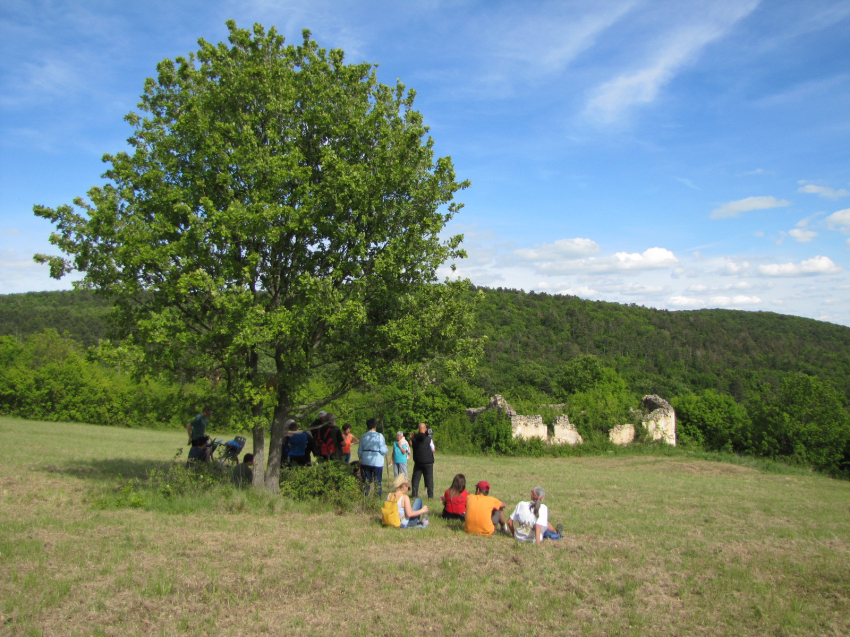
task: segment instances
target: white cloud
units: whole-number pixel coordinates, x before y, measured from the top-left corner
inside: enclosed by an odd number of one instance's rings
[[[563,259],[572,259],[593,256],[599,253],[600,249],[599,245],[590,239],[580,238],[560,239],[551,244],[538,244],[535,249],[517,249],[513,253],[522,259],[530,261],[543,261]]]
[[[568,288],[558,291],[558,294],[577,296],[585,298],[595,298],[599,296],[599,293],[595,290],[587,286],[580,286],[577,288]]]
[[[667,249],[655,247],[647,250],[642,253],[633,253],[619,252],[611,256],[556,261],[540,262],[535,263],[537,271],[546,274],[601,274],[606,273],[651,270],[675,267],[679,262],[673,253]]]
[[[735,283],[726,285],[724,289],[731,290],[735,289],[742,290],[747,289],[751,289],[754,287],[748,282],[744,281],[740,281]]]
[[[669,298],[668,303],[673,306],[678,307],[689,307],[700,306],[705,304],[703,300],[698,298],[683,296],[674,296]]]
[[[685,290],[688,292],[692,292],[701,293],[706,291],[709,289],[707,285],[698,284],[690,286]]]
[[[758,267],[759,273],[764,276],[781,277],[813,276],[825,274],[832,274],[842,271],[841,267],[837,265],[828,257],[819,255],[807,260],[797,263],[790,262],[783,264],[776,264],[762,265]]]
[[[778,200],[774,197],[770,196],[756,196],[725,203],[711,212],[710,217],[714,219],[736,217],[745,212],[755,210],[768,209],[789,206],[791,202],[784,200]]]
[[[796,228],[789,231],[788,234],[797,241],[801,243],[806,243],[812,241],[818,234],[817,232],[805,229],[800,228]]]
[[[722,306],[736,306],[760,304],[762,302],[760,298],[755,296],[736,295],[731,297],[727,296],[715,296],[710,299],[712,303]]]
[[[623,73],[592,90],[584,113],[597,121],[608,123],[618,120],[630,108],[651,103],[656,99],[661,89],[673,79],[682,69],[695,60],[706,45],[720,38],[730,31],[737,21],[751,13],[759,5],[759,0],[745,2],[739,0],[732,2],[715,2],[704,5],[688,18],[686,23],[674,28],[662,41],[653,43],[655,47],[639,67]]]
[[[738,262],[727,260],[721,267],[718,272],[718,274],[729,276],[742,274],[748,271],[750,267],[750,263],[746,261]]]
[[[823,198],[831,199],[833,200],[850,195],[850,191],[842,188],[837,190],[830,187],[813,184],[801,180],[797,183],[803,184],[797,191],[804,193],[815,194]]]
[[[828,216],[825,220],[830,230],[838,230],[844,233],[850,233],[850,208],[838,211]]]

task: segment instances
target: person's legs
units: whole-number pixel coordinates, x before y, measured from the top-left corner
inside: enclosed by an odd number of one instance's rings
[[[425,486],[427,491],[427,495],[428,499],[433,499],[433,491],[434,487],[433,482],[433,464],[428,464],[423,466],[423,470]]]
[[[380,498],[382,495],[382,477],[383,467],[372,467],[373,472],[377,487],[377,494]]]
[[[409,517],[408,528],[418,525],[422,523],[421,515],[417,515]],[[414,510],[418,510],[422,508],[423,504],[421,498],[415,498],[411,503],[411,508]]]
[[[422,469],[422,465],[414,462],[414,466],[412,482],[411,496],[414,497],[418,496],[418,490],[420,481],[423,473]]]
[[[554,531],[547,529],[542,533],[542,539],[556,540],[561,539],[563,536]]]
[[[375,477],[375,468],[367,465],[361,465],[361,474],[365,486],[364,491],[367,497],[370,493],[372,483]]]
[[[394,477],[398,477],[400,470],[400,464],[394,462],[393,465]]]
[[[409,477],[408,470],[408,466],[406,462],[402,463],[399,463],[398,468],[399,466],[400,473],[403,473],[404,475]]]
[[[491,518],[493,524],[497,529],[501,529],[506,527],[506,520],[504,510],[494,509]]]
[[[343,454],[343,457],[346,464],[350,464],[351,453],[347,453]]]

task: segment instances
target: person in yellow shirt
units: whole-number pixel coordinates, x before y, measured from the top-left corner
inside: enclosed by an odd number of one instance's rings
[[[475,535],[484,535],[489,536],[494,534],[497,524],[502,532],[507,532],[507,526],[504,511],[506,505],[496,498],[489,495],[490,484],[482,480],[476,486],[476,493],[467,497],[465,524],[465,532]]]

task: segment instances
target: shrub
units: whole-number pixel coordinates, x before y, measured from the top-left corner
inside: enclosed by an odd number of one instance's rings
[[[282,495],[298,500],[320,499],[333,505],[343,508],[349,508],[358,501],[361,495],[361,484],[348,464],[332,461],[310,466],[295,466],[282,469],[280,477],[280,490]]]
[[[701,393],[675,397],[671,401],[677,416],[677,436],[682,443],[693,442],[711,451],[732,451],[746,446],[743,441],[751,425],[747,410],[730,396],[708,389]]]
[[[787,459],[801,464],[808,463],[821,470],[834,473],[847,469],[845,455],[850,439],[850,416],[844,406],[841,397],[830,383],[804,374],[794,374],[786,377],[776,389],[767,384],[749,407],[752,420],[751,439],[748,445],[753,453],[777,459]]]

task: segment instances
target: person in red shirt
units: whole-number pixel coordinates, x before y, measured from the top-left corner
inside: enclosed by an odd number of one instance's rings
[[[465,476],[462,474],[456,474],[450,487],[441,498],[444,504],[444,509],[441,516],[446,519],[455,519],[464,520],[466,512],[466,505],[468,493],[465,489]]]

